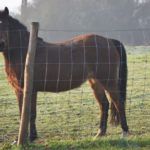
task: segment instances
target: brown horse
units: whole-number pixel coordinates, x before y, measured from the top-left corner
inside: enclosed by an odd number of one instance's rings
[[[37,47],[34,66],[34,81],[32,99],[31,113],[30,124],[30,141],[34,140],[37,136],[36,128],[35,124],[36,114],[36,106],[37,92],[41,91],[58,92],[70,90],[78,87],[87,80],[88,80],[96,98],[99,104],[101,112],[101,116],[99,130],[97,136],[105,135],[107,126],[108,111],[109,107],[109,102],[106,93],[108,94],[111,99],[111,122],[116,123],[120,121],[123,133],[127,133],[128,129],[125,112],[126,89],[127,75],[127,70],[126,55],[124,47],[119,41],[102,37],[97,35],[91,34],[86,35],[82,35],[69,40],[62,43],[49,43],[45,42],[40,38],[38,38]],[[0,51],[3,53],[5,61],[5,66],[8,80],[14,88],[18,99],[20,114],[22,107],[23,87],[24,69],[27,50],[29,38],[29,33],[26,27],[17,20],[13,18],[9,15],[9,11],[7,7],[2,11],[0,11]]]

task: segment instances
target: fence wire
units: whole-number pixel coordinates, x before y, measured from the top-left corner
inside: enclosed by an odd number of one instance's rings
[[[58,93],[44,92],[39,92],[37,100],[37,117],[36,121],[38,133],[39,138],[44,139],[48,138],[49,139],[67,140],[68,139],[81,139],[94,136],[99,128],[99,107],[96,101],[92,91],[90,87],[86,81],[81,87],[76,89]],[[143,136],[150,135],[150,68],[150,43],[147,41],[145,33],[150,31],[145,29],[146,30],[136,30],[113,31],[113,35],[111,31],[103,31],[102,35],[108,37],[115,38],[121,41],[122,37],[120,35],[126,34],[130,34],[130,43],[126,43],[125,47],[127,52],[128,62],[128,76],[127,97],[126,110],[129,127],[131,134]],[[3,57],[4,56],[0,55],[0,142],[11,141],[15,139],[18,133],[19,125],[19,112],[15,94],[13,90],[7,81],[6,76],[4,72],[5,68]],[[78,32],[71,31],[67,32],[62,30],[46,30],[40,29],[40,36],[44,35],[45,39],[48,40],[54,35],[59,39],[59,35],[61,32],[65,32],[65,38],[63,34],[63,39],[68,37],[72,37],[78,34],[83,34],[83,31],[76,31]],[[112,128],[109,124],[108,127],[108,135],[112,136],[120,134],[121,130],[120,126],[116,128]],[[140,34],[144,42],[142,45],[134,46],[131,44],[135,45],[134,33],[138,34],[136,33]],[[58,66],[58,71],[56,85],[56,91],[59,87],[60,75],[60,66]],[[46,92],[47,71],[45,72],[44,87]],[[68,80],[71,89],[72,73]],[[58,50],[58,57],[60,62],[60,50]],[[20,39],[23,31],[17,31],[21,33],[20,34]],[[71,65],[71,73],[73,69],[73,65]],[[72,47],[70,47],[70,51],[72,52]],[[86,49],[86,48],[83,44],[83,48]],[[83,81],[84,79],[84,72],[83,74]],[[21,49],[24,49],[23,45]]]

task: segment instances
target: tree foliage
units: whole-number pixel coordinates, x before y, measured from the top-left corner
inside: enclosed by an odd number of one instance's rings
[[[34,0],[34,4],[28,7],[25,13],[26,15],[26,24],[28,24],[32,21],[39,21],[42,29],[59,30],[74,30],[85,31],[83,30],[92,31],[101,31],[106,30],[104,31],[117,30],[129,30],[128,33],[132,29],[137,29],[142,27],[146,27],[150,25],[150,20],[149,15],[150,9],[146,6],[150,6],[150,2],[148,0],[142,3],[137,0]],[[52,34],[53,38],[49,38],[53,40],[59,39],[63,39],[73,36],[63,32],[60,36]],[[126,42],[128,42],[130,34],[126,35],[121,31],[120,35],[122,39]],[[138,42],[142,42],[140,38],[140,34],[136,33],[135,36],[137,44]],[[111,34],[110,36],[115,36]],[[99,33],[103,34],[102,32]]]

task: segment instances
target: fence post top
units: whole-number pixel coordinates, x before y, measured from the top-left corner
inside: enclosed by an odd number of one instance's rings
[[[39,26],[39,22],[32,22],[31,25],[34,26]]]

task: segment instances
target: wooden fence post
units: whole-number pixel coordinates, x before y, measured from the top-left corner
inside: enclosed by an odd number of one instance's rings
[[[33,82],[34,68],[33,70],[34,64],[34,59],[36,50],[37,42],[38,30],[39,24],[37,22],[33,22],[31,26],[30,36],[28,50],[26,58],[25,68],[24,75],[24,88],[23,101],[22,112],[20,124],[18,139],[18,141],[17,145],[24,145],[28,140],[28,128],[30,119],[31,103],[33,87]]]

